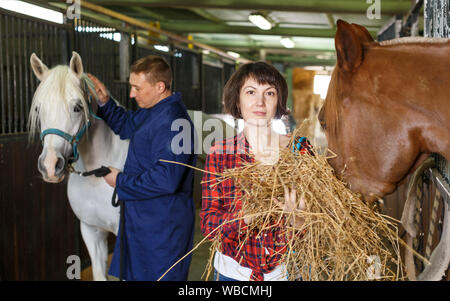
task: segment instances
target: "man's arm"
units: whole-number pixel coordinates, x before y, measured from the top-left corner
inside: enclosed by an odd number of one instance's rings
[[[143,141],[139,147],[141,147],[148,151],[148,156],[144,161],[143,157],[141,163],[148,162],[153,162],[146,166],[141,166],[143,170],[139,174],[122,172],[118,174],[116,181],[116,186],[119,197],[124,201],[131,200],[144,200],[176,193],[181,190],[185,178],[190,171],[188,167],[183,166],[179,164],[163,162],[160,159],[177,162],[185,164],[193,164],[194,156],[194,148],[193,133],[189,136],[191,147],[190,152],[186,154],[176,154],[172,149],[172,140],[178,132],[170,130],[170,124],[167,120],[159,124],[156,128],[152,122],[152,130],[148,129],[148,135],[151,135],[151,139],[154,143]],[[148,149],[150,143],[152,148]]]
[[[159,197],[166,195],[174,195],[180,188],[182,181],[186,175],[188,167],[177,164],[158,161],[153,167],[140,174],[131,174],[122,172],[118,173],[116,180],[116,189],[121,200],[128,201],[136,201],[149,199]],[[191,155],[179,155],[175,157],[164,157],[160,158],[170,161],[174,161],[186,164],[189,164]]]

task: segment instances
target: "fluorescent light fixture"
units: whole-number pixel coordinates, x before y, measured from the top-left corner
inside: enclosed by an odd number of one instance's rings
[[[240,56],[240,54],[235,52],[229,51],[227,51],[227,54],[235,58],[239,58]]]
[[[295,47],[295,43],[294,42],[291,38],[287,37],[283,37],[280,41],[281,44],[286,48],[293,48]]]
[[[63,24],[63,14],[59,12],[28,3],[22,1],[14,0],[0,0],[0,7],[9,10],[41,19],[61,24]]]
[[[249,15],[249,20],[258,27],[263,30],[270,30],[272,27],[272,23],[261,14],[259,13],[254,13]]]
[[[154,48],[160,51],[165,52],[169,52],[169,48],[168,46],[160,45],[154,45]]]

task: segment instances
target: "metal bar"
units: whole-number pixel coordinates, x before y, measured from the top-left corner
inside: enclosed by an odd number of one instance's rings
[[[35,31],[36,27],[36,23],[31,21],[29,21],[29,30],[30,36],[35,37],[34,39],[30,38],[29,41],[30,51],[29,55],[31,56],[31,53],[36,53],[37,37]],[[31,95],[33,95],[33,93],[36,89],[36,81],[37,81],[34,74],[30,68],[30,85],[32,93]],[[27,62],[29,62],[28,60],[27,58]]]
[[[53,56],[54,64],[59,64],[63,63],[59,60],[60,56],[57,54],[60,53],[60,52],[58,40],[58,30],[56,27],[52,27],[53,31],[52,41],[53,43],[52,48],[53,52]]]
[[[78,51],[79,47],[78,27],[79,27],[80,20],[78,19],[74,19],[73,22],[73,45],[72,49],[76,51]],[[69,53],[66,54],[69,56]]]
[[[44,31],[43,33],[44,27],[45,26],[41,23],[35,23],[37,24],[38,32],[38,39],[37,39],[39,42],[39,56],[44,63],[47,64],[48,64],[48,61],[47,63],[43,54],[44,44],[43,46],[44,35]]]
[[[187,24],[171,22],[161,22],[161,27],[174,32],[183,33],[222,33],[237,34],[260,35],[276,35],[287,36],[310,37],[333,38],[336,32],[336,29],[328,28],[298,28],[278,27],[274,27],[271,29],[266,31],[252,26],[233,26],[225,24],[210,24],[206,25],[199,22],[191,22]],[[376,32],[369,28],[369,33],[374,37],[376,36]],[[186,41],[182,41],[180,42],[186,43]],[[200,43],[197,40],[196,43]]]
[[[300,12],[337,13],[354,13],[365,14],[369,6],[368,2],[359,0],[322,0],[318,1],[304,0],[280,0],[276,1],[270,0],[250,0],[245,1],[215,0],[123,0],[90,0],[99,5],[112,5],[117,7],[124,6],[135,6],[149,8],[154,7],[187,8],[215,8],[239,10],[258,10]],[[381,0],[383,14],[403,13],[407,12],[410,7],[410,1],[392,0]]]
[[[5,95],[6,85],[4,82],[4,78],[5,76],[3,59],[4,49],[5,49],[4,42],[7,39],[3,37],[6,36],[6,32],[3,32],[4,25],[3,25],[5,21],[4,15],[0,13],[0,110],[1,116],[0,133],[6,133],[6,97]]]
[[[12,53],[12,61],[13,79],[12,83],[13,87],[13,100],[12,104],[13,108],[13,125],[14,127],[13,132],[16,133],[18,132],[19,116],[18,103],[17,80],[18,82],[17,73],[16,55],[17,43],[17,34],[18,36],[17,23],[18,20],[15,16],[12,20],[11,28],[12,44],[12,49],[11,47]]]
[[[18,47],[18,69],[19,73],[18,82],[18,86],[19,108],[19,132],[23,132],[25,131],[24,127],[25,123],[24,108],[24,91],[23,87],[24,83],[23,72],[23,59],[22,52],[24,52],[23,38],[24,34],[23,25],[23,19],[17,19],[18,23],[17,22],[18,39],[17,43]]]
[[[435,168],[431,169],[430,167],[429,171],[430,177],[432,181],[438,190],[440,191],[441,195],[446,202],[450,205],[450,187],[449,186],[438,170]],[[450,210],[450,206],[448,207]]]
[[[424,2],[423,0],[417,0],[417,1],[412,7],[408,13],[405,21],[402,25],[402,28],[400,32],[400,36],[402,37],[411,36],[412,30],[413,25],[417,22],[418,18],[418,14],[419,14]]]
[[[50,44],[51,46],[50,40],[51,42],[51,36],[49,28],[49,25],[45,24],[44,27],[45,36],[44,51],[45,49],[44,53],[46,54],[46,58],[45,62],[47,62],[47,66],[53,66],[53,62],[52,60],[51,53],[50,48],[51,50]]]
[[[6,86],[6,94],[8,106],[7,107],[7,120],[8,128],[6,132],[7,133],[12,133],[12,119],[11,117],[13,116],[12,109],[10,93],[11,91],[11,80],[10,65],[11,67],[9,51],[10,49],[10,28],[9,24],[11,17],[7,16],[6,17],[5,28],[6,40],[5,38],[6,43],[4,44],[6,44],[5,49],[6,47],[6,79],[7,77]]]
[[[24,112],[27,117],[29,114],[29,110],[31,105],[30,100],[30,78],[28,60],[28,56],[31,55],[28,42],[31,38],[30,39],[29,29],[28,31],[30,21],[28,20],[24,20],[24,36],[25,34],[24,43],[24,51],[23,55],[24,63],[24,75],[25,97],[25,105]],[[26,126],[27,126],[26,120],[24,126],[25,130],[27,130]]]
[[[130,46],[131,40],[129,35],[127,34],[121,33],[121,40],[119,46],[119,52],[120,72],[119,77],[122,82],[126,81],[128,75],[130,71]]]
[[[81,6],[94,11],[98,12],[102,14],[107,15],[125,22],[131,25],[139,27],[166,36],[170,39],[183,43],[188,44],[192,44],[200,48],[205,49],[224,57],[234,60],[240,61],[244,63],[249,61],[241,58],[237,59],[231,56],[225,52],[221,50],[211,46],[197,42],[164,30],[159,29],[143,22],[127,16],[105,8],[101,6],[93,4],[83,0],[81,0]]]

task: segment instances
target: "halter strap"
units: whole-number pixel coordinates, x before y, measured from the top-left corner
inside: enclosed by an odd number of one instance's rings
[[[77,151],[79,141],[80,141],[84,134],[91,125],[91,123],[88,119],[88,121],[80,130],[75,136],[73,136],[69,134],[58,129],[51,128],[49,129],[44,130],[40,135],[41,142],[43,143],[43,139],[44,139],[46,135],[51,134],[59,136],[63,138],[69,142],[72,145],[73,155],[74,156],[69,159],[69,163],[73,163],[77,161],[79,157],[78,149]]]

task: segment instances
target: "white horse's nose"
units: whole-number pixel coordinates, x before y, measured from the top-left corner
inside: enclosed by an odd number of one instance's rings
[[[65,160],[61,154],[54,151],[44,151],[41,155],[38,160],[38,169],[45,181],[52,182],[59,182],[64,174]]]

